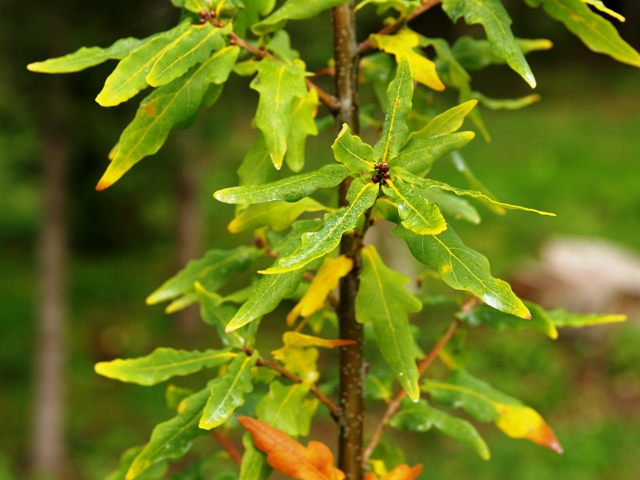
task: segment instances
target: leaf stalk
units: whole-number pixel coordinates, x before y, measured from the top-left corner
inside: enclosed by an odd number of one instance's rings
[[[396,414],[400,407],[402,399],[406,396],[405,390],[401,389],[394,399],[389,404],[386,411],[376,429],[365,449],[363,455],[363,464],[367,464],[381,437],[385,430],[390,419]],[[420,363],[418,367],[419,374],[422,375],[428,369],[439,353],[451,339],[457,330],[461,322],[456,318],[446,332],[429,353]]]

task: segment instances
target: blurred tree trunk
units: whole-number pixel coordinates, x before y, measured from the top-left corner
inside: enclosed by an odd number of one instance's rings
[[[64,403],[64,375],[65,353],[64,339],[66,318],[66,268],[67,260],[65,208],[66,204],[67,141],[64,123],[58,113],[52,113],[45,127],[42,154],[43,164],[43,203],[39,249],[39,280],[40,294],[38,318],[38,335],[36,349],[34,415],[31,448],[31,466],[34,473],[43,474],[56,478],[65,478]],[[56,78],[50,93],[51,112],[59,112],[62,104],[62,94]]]
[[[177,182],[177,234],[176,243],[178,268],[182,269],[189,261],[199,257],[201,246],[201,214],[199,198],[199,179],[202,169],[202,163],[201,159],[204,155],[203,149],[199,145],[197,133],[190,131],[180,132],[179,141],[179,146],[181,153],[182,161]],[[193,305],[178,312],[177,316],[179,328],[183,336],[187,338],[192,338],[196,335],[200,325],[198,305]]]

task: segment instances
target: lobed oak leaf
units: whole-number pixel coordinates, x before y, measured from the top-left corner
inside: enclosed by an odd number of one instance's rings
[[[367,475],[364,480],[413,480],[418,477],[422,470],[423,466],[420,464],[410,468],[407,464],[403,464],[396,467],[388,473],[380,478],[376,474],[372,472]]]
[[[333,454],[325,444],[313,440],[305,447],[287,435],[281,430],[272,427],[266,422],[242,415],[237,421],[251,433],[255,447],[267,454],[267,463],[273,468],[286,475],[302,480],[342,480],[346,477],[342,471],[333,466],[334,460]]]

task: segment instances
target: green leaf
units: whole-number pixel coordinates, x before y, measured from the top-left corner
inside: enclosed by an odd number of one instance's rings
[[[115,59],[121,60],[150,40],[149,38],[144,39],[128,38],[117,40],[112,46],[106,48],[94,47],[83,47],[73,53],[60,57],[51,59],[41,62],[32,63],[27,66],[28,70],[40,73],[68,73],[80,71],[100,64],[108,60]]]
[[[391,56],[383,52],[379,52],[363,57],[360,62],[360,70],[359,74],[363,82],[372,84],[377,99],[382,109],[386,110],[386,94],[391,78],[395,64]]]
[[[523,303],[512,291],[507,283],[491,276],[489,263],[486,257],[464,245],[450,224],[447,229],[437,236],[416,234],[399,225],[392,233],[405,241],[414,257],[423,264],[436,268],[446,283],[454,289],[469,291],[494,308],[512,314],[521,318],[530,318],[531,314]]]
[[[252,58],[251,59],[236,63],[233,70],[237,75],[244,77],[250,77],[256,74],[259,61]]]
[[[178,414],[173,418],[157,425],[153,430],[150,440],[133,462],[126,475],[126,480],[139,479],[141,474],[160,462],[171,459],[178,459],[185,455],[192,445],[194,439],[208,432],[198,427],[198,423],[209,395],[209,388],[205,388],[183,400],[178,408]]]
[[[489,41],[485,40],[480,40],[467,36],[463,36],[457,40],[451,49],[453,55],[460,66],[466,69],[478,70],[493,64],[504,64],[505,60],[495,55]],[[521,50],[525,55],[533,51],[547,50],[553,47],[552,42],[546,39],[522,39],[516,38],[516,41]]]
[[[477,100],[471,100],[456,106],[434,117],[424,128],[419,131],[415,132],[410,135],[410,139],[415,138],[428,138],[440,135],[444,135],[452,133],[458,130],[462,125],[467,114],[475,107],[478,102]]]
[[[475,176],[462,156],[457,152],[452,152],[451,157],[453,163],[455,167],[466,179],[471,189],[480,192],[490,199],[490,201],[486,201],[480,200],[486,207],[498,214],[502,215],[506,213],[504,209],[495,203],[497,200],[494,194]]]
[[[135,458],[143,449],[143,446],[138,446],[127,449],[121,456],[119,467],[108,475],[104,480],[124,480],[127,472]],[[154,480],[163,477],[167,469],[167,461],[163,462],[159,462],[138,477],[139,480]]]
[[[396,175],[407,182],[425,190],[435,188],[451,192],[459,196],[467,196],[489,203],[493,204],[506,209],[517,210],[532,212],[545,216],[555,216],[555,214],[524,207],[499,202],[478,191],[458,189],[445,183],[419,177],[401,168],[396,167],[392,170]]]
[[[511,68],[522,76],[533,89],[537,85],[532,72],[510,28],[512,22],[506,10],[499,0],[443,0],[443,9],[454,22],[463,15],[467,24],[482,24],[494,53],[505,60]]]
[[[375,461],[381,461],[388,471],[400,465],[407,463],[403,449],[399,447],[391,447],[383,441],[380,441],[372,453],[371,456],[372,463]]]
[[[218,427],[227,421],[236,409],[244,404],[244,395],[253,391],[253,386],[251,376],[251,369],[255,364],[259,356],[257,351],[254,351],[252,355],[248,356],[241,352],[229,365],[228,369],[225,374],[217,378],[210,383],[210,390],[211,394],[202,413],[199,423],[200,428],[208,430]]]
[[[241,304],[245,302],[252,294],[255,289],[255,282],[249,286],[232,293],[220,298],[215,305],[219,306],[225,303],[231,302],[232,303]]]
[[[278,275],[263,276],[257,284],[253,294],[240,308],[237,313],[229,322],[226,327],[226,332],[231,332],[274,310],[284,298],[288,297],[294,294],[300,284],[304,272],[302,270]]]
[[[202,475],[202,461],[196,460],[185,468],[169,478],[169,480],[205,480]]]
[[[565,327],[578,328],[603,324],[622,322],[627,320],[626,315],[604,314],[581,314],[568,312],[561,309],[546,312],[554,323],[556,327],[563,328]]]
[[[248,29],[259,21],[261,16],[268,15],[275,6],[275,0],[253,0],[245,3],[244,9],[239,10],[235,15],[233,23],[234,31],[240,37],[245,38],[247,30]]]
[[[464,85],[468,85],[471,80],[471,78],[465,69],[461,65],[455,56],[450,45],[446,40],[439,38],[422,38],[421,47],[427,47],[432,46],[436,52],[436,62],[438,73],[446,84],[461,89]]]
[[[252,437],[250,433],[247,432],[243,435],[242,442],[245,449],[242,459],[239,480],[267,480],[273,470],[267,463],[265,454],[259,450],[254,446]]]
[[[407,314],[422,310],[422,303],[404,287],[411,279],[385,266],[373,245],[362,249],[363,268],[360,277],[360,286],[356,299],[356,318],[361,323],[371,321],[376,341],[381,353],[399,382],[412,400],[417,401],[420,395],[418,385],[419,374],[416,363],[418,351],[413,338]]]
[[[291,128],[291,132],[287,141],[287,147],[285,155],[285,161],[290,169],[297,173],[303,169],[305,161],[305,149],[307,137],[311,135],[315,137],[318,133],[318,129],[315,122],[315,118],[318,102],[319,104],[317,91],[312,89],[307,96],[298,100],[294,108]]]
[[[186,35],[181,36],[169,46],[165,50],[163,54],[153,66],[146,78],[148,84],[154,87],[165,85],[184,74],[194,65],[206,61],[213,50],[219,49],[225,44],[222,35],[228,33],[231,29],[229,24],[225,29],[216,28],[210,22],[203,25],[194,25],[187,30]]]
[[[430,393],[433,400],[440,404],[451,407],[463,408],[472,418],[484,422],[494,422],[499,429],[512,438],[525,438],[533,442],[551,449],[557,453],[562,453],[562,448],[553,431],[536,411],[524,405],[518,400],[494,389],[488,384],[473,377],[464,370],[458,369],[445,381],[427,380],[422,384],[422,390]]]
[[[206,0],[177,0],[183,4],[182,7],[189,11],[194,13],[198,13],[203,10],[209,10],[211,7],[211,3]],[[177,1],[176,0],[172,0],[172,2]]]
[[[540,95],[534,94],[512,99],[494,99],[486,96],[478,92],[471,92],[472,97],[478,100],[486,107],[493,110],[515,110],[523,108],[541,100]]]
[[[402,56],[398,62],[398,66],[395,78],[389,85],[387,93],[386,109],[381,138],[374,147],[374,160],[377,162],[388,162],[396,156],[406,141],[409,131],[405,121],[411,110],[413,91],[413,84],[411,68],[407,59]]]
[[[480,132],[484,138],[487,143],[491,142],[491,138],[480,114],[480,109],[474,109],[469,113],[469,117],[476,127]],[[463,102],[467,101],[472,100],[472,93],[469,82],[466,82],[459,87],[459,96],[458,98],[459,102]]]
[[[314,260],[321,258],[335,249],[339,244],[343,233],[355,228],[358,220],[375,202],[379,189],[378,185],[371,182],[366,182],[361,178],[357,178],[352,182],[347,195],[349,205],[340,209],[336,212],[325,214],[322,228],[315,232],[309,232],[302,235],[302,242],[299,249],[293,254],[282,256],[268,269],[260,272],[266,274],[279,274],[301,269]]]
[[[262,255],[262,251],[254,247],[239,247],[232,250],[210,250],[202,259],[190,261],[185,268],[176,275],[165,282],[146,299],[147,305],[152,305],[179,297],[192,294],[189,305],[197,300],[194,283],[199,282],[207,291],[215,291],[226,283],[231,273],[245,270],[253,260]]]
[[[219,201],[232,204],[251,204],[268,202],[278,200],[293,202],[300,200],[310,195],[319,188],[331,188],[337,186],[351,173],[341,165],[326,165],[317,170],[307,173],[295,175],[268,184],[250,185],[228,188],[218,191],[213,195]]]
[[[613,25],[598,14],[590,10],[587,4],[581,0],[535,0],[530,3],[536,6],[542,4],[546,12],[553,18],[562,22],[573,33],[579,37],[588,48],[595,52],[606,54],[621,62],[640,67],[640,54],[626,42],[622,39]]]
[[[186,74],[167,85],[156,89],[142,101],[135,118],[122,134],[117,152],[97,186],[97,190],[102,190],[110,186],[123,176],[129,169],[143,158],[156,153],[164,143],[172,127],[191,119],[199,110],[211,83],[220,84],[226,81],[239,53],[239,47],[233,46],[218,51],[202,64],[194,67]]]
[[[249,230],[254,230],[266,225],[270,226],[275,231],[281,231],[287,229],[303,212],[312,212],[329,209],[310,197],[307,197],[297,202],[276,201],[253,205],[251,205],[239,212],[234,219],[228,226],[228,230],[232,233],[237,233]]]
[[[265,421],[270,425],[283,431],[293,438],[301,435],[300,414],[303,402],[310,388],[308,384],[304,383],[296,383],[286,386],[276,380],[269,385],[269,393],[263,397],[257,405],[255,411],[258,419]]]
[[[485,460],[490,460],[490,454],[489,449],[485,442],[472,424],[464,420],[452,416],[446,413],[429,406],[427,402],[422,399],[415,403],[404,399],[402,403],[402,408],[391,420],[389,424],[395,428],[409,431],[420,432],[425,432],[435,427],[442,433],[455,441],[466,445],[472,448],[479,456]]]
[[[240,185],[256,185],[268,183],[273,181],[276,175],[277,171],[273,165],[270,155],[265,143],[263,134],[260,131],[258,137],[244,158],[237,172]]]
[[[332,146],[335,159],[346,167],[352,172],[359,173],[369,172],[375,170],[375,163],[372,159],[373,155],[373,151],[372,147],[362,141],[360,137],[356,135],[351,135],[349,127],[346,122]]]
[[[474,224],[479,224],[481,220],[480,216],[477,210],[467,201],[454,195],[448,193],[437,189],[422,190],[420,194],[424,196],[430,203],[438,205],[440,209],[444,214],[449,215],[456,219],[463,219]]]
[[[270,153],[272,162],[277,169],[281,168],[287,146],[287,140],[291,132],[293,114],[299,98],[305,98],[307,94],[307,88],[304,80],[305,76],[304,66],[299,64],[287,65],[266,57],[257,66],[258,74],[251,83],[251,88],[259,92],[260,96],[258,107],[254,121],[255,127],[259,129],[264,135],[266,145]]]
[[[287,0],[281,7],[269,16],[251,27],[253,32],[257,34],[262,34],[278,30],[283,27],[287,20],[297,20],[315,17],[320,12],[338,5],[345,2],[342,0]]]
[[[301,436],[308,436],[310,432],[312,420],[316,413],[320,402],[316,397],[312,399],[308,399],[304,401],[301,407],[298,415],[299,427],[299,431]]]
[[[447,229],[447,225],[437,205],[430,205],[427,200],[413,192],[413,188],[400,180],[394,180],[393,182],[389,181],[386,186],[383,186],[383,190],[386,195],[392,198],[398,207],[400,218],[403,226],[415,233],[422,235],[436,235]]]
[[[172,29],[157,36],[142,44],[119,62],[115,69],[106,80],[104,87],[95,100],[103,107],[115,106],[130,99],[142,90],[148,87],[146,78],[153,66],[160,58],[167,48],[176,39],[187,33],[191,27],[187,20]]]
[[[165,392],[165,396],[167,407],[172,410],[177,410],[181,402],[186,398],[194,394],[194,390],[187,388],[180,387],[169,383]]]
[[[480,305],[467,312],[457,314],[457,317],[463,320],[470,325],[475,326],[482,324],[486,324],[497,330],[501,330],[508,328],[518,330],[529,327],[539,331],[551,338],[555,340],[558,336],[557,330],[551,317],[539,306],[530,302],[524,302],[531,314],[531,319],[527,320],[496,310],[486,305]]]
[[[231,332],[274,310],[284,298],[291,296],[295,293],[302,280],[304,272],[302,269],[282,274],[263,276],[256,285],[251,297],[245,302],[231,321],[227,324],[226,331]],[[296,253],[300,249],[302,233],[316,231],[323,227],[322,222],[313,220],[294,222],[292,231],[287,236],[274,250],[278,252],[283,256]]]
[[[291,43],[289,35],[285,30],[278,30],[271,38],[266,46],[267,50],[273,53],[275,57],[286,64],[290,65],[297,59],[301,56],[298,51],[291,48]]]
[[[204,322],[215,327],[225,347],[240,348],[246,346],[247,342],[245,335],[249,332],[237,331],[227,333],[225,330],[227,324],[233,318],[237,312],[238,309],[228,304],[219,304],[222,297],[214,292],[210,292],[203,288],[199,282],[196,282],[195,287],[200,305],[201,316]]]
[[[385,401],[388,405],[391,401],[393,396],[393,375],[386,371],[380,371],[382,372],[367,373],[365,380],[365,398],[370,398]]]
[[[154,352],[144,357],[133,359],[117,359],[110,362],[100,362],[95,365],[95,371],[100,375],[125,382],[134,383],[147,386],[154,385],[177,375],[183,376],[194,373],[204,368],[213,368],[225,364],[237,355],[229,350],[184,351],[167,348],[157,348]]]
[[[475,137],[475,133],[471,132],[460,132],[428,138],[411,137],[396,157],[391,160],[390,164],[397,167],[401,167],[417,175],[422,176],[429,172],[434,161],[445,155],[463,147]]]

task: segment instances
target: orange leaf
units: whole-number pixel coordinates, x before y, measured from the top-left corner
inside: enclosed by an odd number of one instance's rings
[[[331,349],[337,347],[352,345],[357,342],[350,340],[339,340],[341,339],[331,340],[317,337],[303,334],[296,332],[286,332],[283,336],[283,343],[288,347],[322,347]]]
[[[238,417],[238,422],[252,434],[255,447],[267,454],[267,462],[270,466],[284,474],[302,480],[342,480],[346,477],[343,472],[333,466],[334,458],[329,448],[321,442],[311,441],[306,448],[280,430],[272,427],[265,422],[245,416]]]
[[[414,480],[421,473],[423,466],[420,464],[410,468],[407,464],[403,464],[396,467],[391,471],[385,475],[380,479],[376,474],[372,472],[367,475],[364,480]]]

